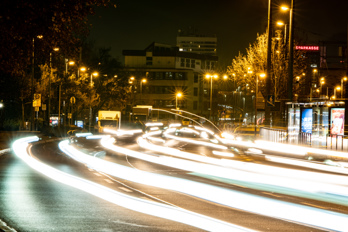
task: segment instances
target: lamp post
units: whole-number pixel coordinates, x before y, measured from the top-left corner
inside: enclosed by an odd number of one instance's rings
[[[320,88],[319,95],[321,95],[322,93],[322,85],[325,84],[325,79],[323,76],[320,80]],[[319,97],[320,97],[321,96],[319,96]]]
[[[343,77],[342,79],[341,77],[341,98],[343,98],[344,87],[343,84],[344,81],[347,81],[347,77]]]
[[[212,75],[208,74],[206,74],[206,78],[209,79],[210,79],[211,88],[210,95],[210,121],[212,117],[212,100],[213,84],[213,78],[217,79],[218,77],[218,75],[216,74]]]
[[[89,121],[89,132],[91,132],[92,116],[92,104],[91,93],[90,95],[90,106]],[[95,72],[91,74],[91,81],[90,85],[92,89],[93,87],[93,76],[96,77],[99,75],[98,72]]]
[[[180,92],[176,94],[176,110],[178,110],[178,98],[181,98],[182,96],[182,92],[181,94]],[[176,115],[175,114],[175,119],[177,119],[177,115]],[[177,114],[177,111],[176,113]]]
[[[32,42],[32,68],[31,85],[31,98],[32,98],[31,102],[33,101],[34,97],[34,85],[35,71],[34,66],[35,68],[35,37],[33,37]],[[31,131],[33,131],[34,127],[34,109],[32,104],[31,106]],[[41,39],[44,37],[41,35],[35,36],[39,39]]]
[[[258,74],[257,76],[256,74],[256,79],[255,88],[256,92],[255,93],[255,115],[254,122],[255,126],[254,130],[255,138],[257,134],[257,127],[256,129],[257,123],[257,101],[258,87]],[[267,75],[264,73],[262,73],[260,74],[259,75],[262,79],[263,78]]]
[[[283,23],[285,22],[279,21],[277,23],[278,26],[284,26],[284,44],[288,43],[287,42],[287,24]]]
[[[337,97],[336,94],[336,90],[340,91],[341,89],[341,87],[337,86],[336,88],[335,86],[334,93],[334,99],[338,98]]]
[[[141,104],[142,96],[142,85],[144,82],[144,84],[148,81],[146,80],[148,79],[144,78],[140,81],[140,102]]]

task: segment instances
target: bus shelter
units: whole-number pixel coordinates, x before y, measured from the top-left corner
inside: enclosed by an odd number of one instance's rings
[[[345,126],[345,122],[347,122],[345,110],[346,108],[346,101],[318,101],[316,102],[310,102],[306,103],[296,102],[291,102],[287,103],[288,117],[288,142],[293,143],[303,143],[303,140],[310,140],[311,145],[327,146],[327,137],[337,137],[339,136],[343,138],[345,134],[345,129],[348,130],[348,125]]]

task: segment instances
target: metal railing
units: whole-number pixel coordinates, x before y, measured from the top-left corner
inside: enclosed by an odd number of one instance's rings
[[[260,138],[264,140],[281,143],[286,143],[287,141],[287,131],[282,129],[278,129],[263,127],[261,127],[260,130]]]
[[[344,151],[348,151],[348,136],[332,134],[328,134],[326,137],[326,145],[327,149],[337,150]]]
[[[302,145],[307,145],[311,146],[312,144],[312,134],[310,133],[300,132],[298,138],[298,143]]]

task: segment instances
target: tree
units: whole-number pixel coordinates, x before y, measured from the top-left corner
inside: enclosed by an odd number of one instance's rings
[[[230,75],[235,77],[236,84],[243,89],[250,85],[252,90],[255,90],[256,79],[255,76],[265,72],[266,68],[267,50],[267,33],[261,35],[257,35],[256,41],[252,44],[250,44],[248,49],[246,49],[246,55],[239,54],[232,62],[231,66],[229,66],[227,71]],[[287,49],[286,45],[281,37],[282,36],[280,31],[276,31],[276,36],[272,39],[271,76],[265,78],[271,78],[271,88],[275,96],[276,100],[285,100],[287,97],[287,80],[288,76],[287,71],[288,62],[287,57]],[[301,51],[294,50],[294,78],[306,72],[305,71],[306,64]],[[265,82],[259,78],[259,90],[265,95]],[[294,88],[294,93],[298,94],[298,89]]]

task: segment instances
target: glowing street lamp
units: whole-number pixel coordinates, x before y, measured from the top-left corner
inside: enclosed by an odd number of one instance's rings
[[[176,110],[178,110],[178,98],[181,98],[182,97],[182,93],[180,92],[179,91],[176,95]],[[175,119],[177,119],[177,113],[176,111]]]
[[[93,72],[91,75],[91,79],[90,84],[92,88],[94,84],[93,81],[93,76],[96,77],[98,77],[99,73],[97,72]]]
[[[325,83],[325,79],[323,76],[320,80],[320,90],[319,94],[323,93],[322,92],[322,85],[326,84]]]
[[[209,79],[210,79],[211,86],[210,97],[210,120],[212,116],[212,98],[213,86],[212,82],[213,84],[213,78],[217,79],[218,77],[218,75],[216,74],[212,75],[208,74],[206,74],[206,78]]]
[[[338,98],[337,97],[336,94],[336,90],[340,91],[341,89],[341,87],[337,86],[336,88],[335,86],[334,93],[334,99]]]
[[[140,102],[142,99],[142,86],[144,82],[144,85],[147,81],[146,77],[145,79],[144,77],[140,82]]]
[[[343,82],[346,81],[347,81],[347,77],[346,76],[342,78],[341,79],[341,98],[343,98],[343,93],[344,89]]]
[[[92,115],[92,102],[91,102],[92,100],[90,99],[90,107],[89,122],[89,130],[91,133]],[[97,72],[93,72],[91,75],[91,84],[90,82],[91,89],[93,86],[93,76],[96,77],[98,77],[99,73]],[[91,94],[90,97],[91,99]]]

